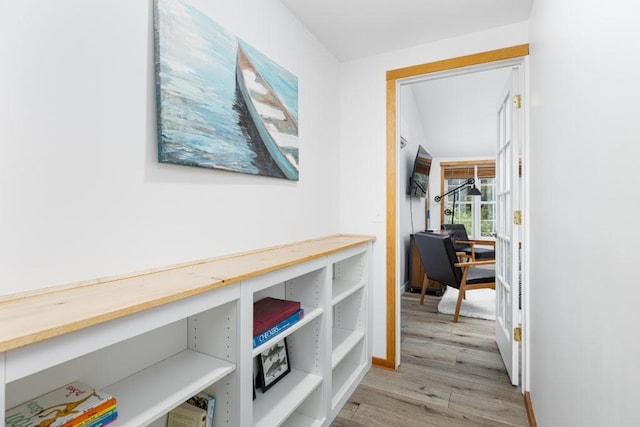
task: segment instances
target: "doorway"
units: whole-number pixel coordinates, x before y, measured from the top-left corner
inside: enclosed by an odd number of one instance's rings
[[[400,254],[404,249],[404,245],[399,244],[399,197],[404,184],[404,178],[398,176],[399,138],[399,113],[398,96],[400,85],[413,79],[436,78],[473,72],[483,67],[488,69],[509,66],[510,61],[522,61],[522,58],[528,55],[528,45],[521,45],[508,48],[440,61],[401,69],[387,71],[387,234],[387,359],[385,363],[387,367],[398,367],[400,359],[400,330],[399,308],[402,279],[399,266]],[[526,347],[523,346],[523,354],[526,366],[527,357]],[[523,377],[523,386],[527,381]]]

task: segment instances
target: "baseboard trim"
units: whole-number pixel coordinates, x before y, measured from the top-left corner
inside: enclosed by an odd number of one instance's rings
[[[372,357],[372,364],[375,366],[391,370],[395,370],[395,363],[391,361],[384,359],[376,357]]]
[[[533,427],[537,427],[537,424],[529,392],[525,392],[524,396],[525,404],[530,426]]]

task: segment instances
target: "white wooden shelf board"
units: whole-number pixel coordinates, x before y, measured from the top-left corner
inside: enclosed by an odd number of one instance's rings
[[[365,363],[359,364],[345,362],[338,365],[333,371],[333,376],[332,380],[333,386],[332,409],[333,410],[341,399],[353,384],[354,380],[359,376],[361,370],[365,367]]]
[[[105,388],[104,391],[114,396],[117,401],[118,418],[116,424],[120,426],[137,426],[147,425],[198,392],[219,380],[236,369],[235,364],[210,356],[190,350],[185,350]]]
[[[356,281],[352,280],[338,279],[334,279],[332,287],[333,291],[332,306],[337,304],[357,291],[365,286],[365,281],[363,280]]]
[[[293,370],[271,388],[264,393],[258,390],[256,400],[253,402],[254,408],[253,418],[254,422],[254,427],[272,427],[281,425],[309,395],[312,391],[322,383],[322,376],[307,373],[297,370]]]
[[[332,333],[332,368],[335,368],[350,351],[363,339],[365,335],[363,331],[356,331],[337,328],[333,328]]]
[[[323,425],[326,418],[318,419],[314,419],[305,415],[294,413],[280,426],[283,427],[320,427]]]
[[[302,306],[304,310],[304,315],[302,319],[292,326],[281,333],[275,336],[266,342],[253,349],[252,357],[256,356],[268,348],[275,343],[286,337],[290,335],[294,332],[303,327],[324,313],[322,308],[314,308],[314,309]]]

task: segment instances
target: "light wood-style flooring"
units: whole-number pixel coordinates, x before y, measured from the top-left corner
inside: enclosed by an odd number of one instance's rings
[[[418,305],[419,295],[407,292],[402,295],[401,354],[401,366],[395,371],[374,367],[370,370],[332,424],[333,427],[412,426],[529,426],[523,396],[516,387],[511,385],[495,342],[494,322],[463,317],[454,325],[451,315],[437,313],[438,296],[427,296],[423,306]]]

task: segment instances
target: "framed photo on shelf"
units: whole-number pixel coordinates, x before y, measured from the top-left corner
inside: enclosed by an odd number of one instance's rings
[[[259,372],[259,381],[262,387],[262,391],[265,392],[291,371],[287,346],[285,338],[264,351],[258,356]]]

